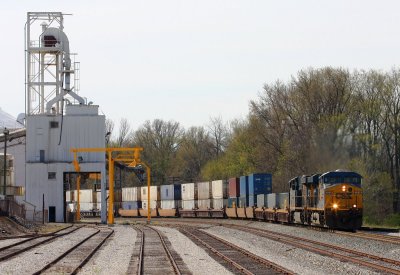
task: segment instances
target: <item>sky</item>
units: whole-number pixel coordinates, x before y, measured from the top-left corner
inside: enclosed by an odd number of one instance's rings
[[[118,125],[121,118],[127,118],[135,130],[147,120],[160,119],[178,121],[184,128],[207,125],[212,117],[221,117],[224,121],[245,118],[249,111],[249,100],[256,100],[263,89],[263,85],[277,80],[288,81],[300,70],[328,66],[356,69],[367,69],[387,70],[399,66],[400,54],[400,1],[341,0],[329,1],[314,0],[260,1],[210,0],[194,1],[190,0],[96,1],[58,1],[0,0],[0,28],[2,36],[0,46],[1,57],[0,76],[0,108],[16,117],[20,113],[24,112],[24,27],[27,11],[58,11],[73,15],[64,17],[65,32],[69,38],[71,51],[78,54],[81,68],[80,77],[80,95],[100,106],[100,112]]]

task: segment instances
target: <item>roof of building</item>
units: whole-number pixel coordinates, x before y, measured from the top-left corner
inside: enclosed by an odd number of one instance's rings
[[[12,129],[19,129],[24,128],[24,125],[23,125],[17,121],[17,119],[0,108],[0,129],[1,133],[2,131],[5,127],[11,130]]]

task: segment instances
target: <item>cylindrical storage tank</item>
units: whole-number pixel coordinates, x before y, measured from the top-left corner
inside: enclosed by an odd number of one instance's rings
[[[216,181],[212,181],[212,196],[210,196],[214,199],[226,199],[228,196],[228,182],[225,180],[218,180]]]
[[[141,199],[141,191],[139,187],[125,187],[127,188],[122,188],[122,201],[140,201]]]
[[[267,204],[267,194],[258,194],[257,197],[257,207],[265,207],[269,206]]]
[[[197,200],[182,200],[182,209],[189,210],[195,209],[199,208],[197,206]]]
[[[125,201],[123,202],[122,203],[122,209],[129,210],[133,209],[134,210],[141,208],[142,207],[141,203],[142,205],[141,201]]]
[[[263,194],[267,194],[272,192],[272,175],[267,173],[253,173],[255,174],[250,174],[248,177],[248,194],[252,195]]]
[[[225,208],[223,207],[228,205],[227,204],[228,200],[227,199],[223,199],[221,198],[217,199],[213,198],[211,202],[211,206],[212,208],[217,210]]]
[[[182,200],[197,200],[198,198],[197,194],[198,196],[197,190],[198,192],[197,185],[194,183],[183,183],[185,184],[181,184],[181,190]]]
[[[161,209],[171,209],[180,208],[181,206],[181,201],[179,200],[161,200]]]
[[[158,186],[150,186],[150,200],[156,200],[156,201],[160,199],[159,196],[159,191]],[[143,186],[142,188],[141,186],[141,195],[142,201],[147,200],[148,196],[147,189],[148,191],[148,187],[147,186]]]
[[[199,198],[198,203],[198,208],[201,209],[207,209],[211,208],[211,201],[210,199],[206,199],[200,200]]]
[[[240,197],[240,179],[238,178],[230,178],[229,181],[229,197],[231,198],[235,198]]]
[[[201,200],[206,200],[211,198],[211,191],[212,191],[211,187],[211,183],[209,181],[207,182],[201,182],[197,183],[198,193],[198,199]]]

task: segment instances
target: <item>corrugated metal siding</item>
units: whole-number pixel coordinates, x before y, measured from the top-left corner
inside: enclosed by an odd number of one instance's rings
[[[36,116],[27,116],[27,162],[36,162],[40,161],[40,150],[45,150],[45,162],[62,162],[67,161],[71,162],[73,159],[73,155],[70,151],[71,148],[84,148],[105,147],[105,116],[64,116],[63,121],[61,142],[58,146],[60,140],[61,120],[61,116],[53,116],[40,115]],[[105,162],[105,153],[79,153],[85,162]],[[50,128],[50,121],[56,121],[60,124],[58,128]]]
[[[197,200],[198,196],[197,195],[197,185],[194,183],[184,183],[186,184],[182,184],[181,187],[182,200]]]
[[[230,178],[229,181],[229,197],[232,198],[240,197],[240,179],[238,178]]]
[[[209,181],[205,182],[201,182],[197,183],[198,193],[198,199],[201,200],[210,199],[211,197],[211,190],[212,192],[211,186],[211,182],[207,182]]]
[[[217,199],[227,198],[228,196],[228,182],[225,180],[219,180],[215,181],[212,181],[212,198]]]
[[[141,200],[141,196],[140,188],[136,187],[125,187],[127,188],[122,188],[122,201],[139,201]]]

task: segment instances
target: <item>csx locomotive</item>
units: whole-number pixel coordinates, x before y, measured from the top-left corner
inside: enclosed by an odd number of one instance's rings
[[[363,206],[361,182],[363,178],[358,173],[336,170],[338,171],[329,172],[322,174],[317,174],[310,176],[302,176],[294,178],[289,182],[290,188],[290,201],[288,222],[322,226],[331,228],[350,229],[352,230],[360,228],[362,224],[362,212]]]

